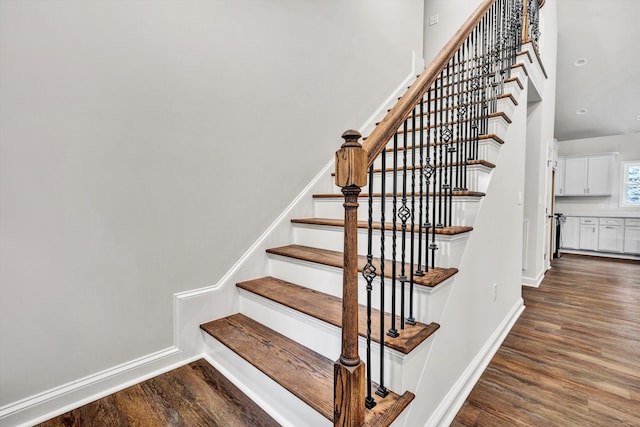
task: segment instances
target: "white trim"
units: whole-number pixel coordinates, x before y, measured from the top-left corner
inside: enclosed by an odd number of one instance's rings
[[[520,298],[474,358],[449,391],[428,420],[424,425],[425,427],[440,426],[449,426],[464,403],[473,388],[519,317],[525,308],[523,299]]]
[[[535,287],[535,288],[539,287],[543,280],[545,275],[546,270],[543,268],[536,277],[531,277],[523,276],[522,279],[522,284],[525,286],[531,287]]]

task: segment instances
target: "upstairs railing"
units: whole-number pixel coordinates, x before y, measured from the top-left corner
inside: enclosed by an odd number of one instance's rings
[[[385,337],[399,337],[407,325],[415,324],[414,285],[427,281],[436,268],[436,234],[459,224],[454,224],[453,196],[468,194],[467,168],[478,160],[479,140],[487,134],[490,120],[502,95],[523,40],[538,40],[538,0],[484,0],[453,37],[361,145],[359,132],[351,130],[342,134],[345,142],[337,152],[335,181],[345,195],[342,349],[340,358],[335,365],[334,425],[361,426],[366,409],[376,405],[373,393],[383,398],[387,395],[384,365]],[[366,287],[367,313],[366,364],[360,360],[358,350],[358,277],[361,272]],[[357,240],[359,195],[367,185],[367,220],[368,230],[365,267],[359,273]],[[379,385],[373,390],[371,355],[371,328],[379,328]],[[380,315],[380,325],[372,325],[371,314],[374,305],[391,313],[390,319]]]

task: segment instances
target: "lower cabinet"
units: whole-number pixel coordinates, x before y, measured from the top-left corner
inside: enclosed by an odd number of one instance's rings
[[[624,252],[630,254],[640,254],[640,219],[625,219],[624,240]]]
[[[597,250],[598,246],[598,231],[597,218],[580,218],[580,242],[579,249],[584,250]]]
[[[567,249],[636,255],[640,255],[640,218],[628,218],[566,217],[561,230],[561,248]]]
[[[560,248],[567,248],[578,249],[580,240],[579,241],[580,233],[580,217],[566,217],[564,222],[561,227],[561,237]]]
[[[624,220],[617,218],[600,218],[599,223],[598,251],[615,252],[623,252],[624,248]]]

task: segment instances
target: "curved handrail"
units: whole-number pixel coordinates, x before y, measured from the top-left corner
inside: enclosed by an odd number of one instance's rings
[[[376,158],[384,149],[386,145],[396,132],[398,128],[411,113],[415,106],[431,86],[453,56],[484,16],[495,0],[484,0],[442,49],[430,64],[420,75],[395,105],[375,128],[363,144],[362,148],[367,151],[367,168],[373,163]]]

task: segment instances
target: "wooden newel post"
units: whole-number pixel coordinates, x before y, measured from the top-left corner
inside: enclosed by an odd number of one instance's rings
[[[342,317],[342,346],[340,358],[334,365],[334,426],[361,426],[364,420],[365,403],[365,366],[358,356],[358,289],[357,212],[360,189],[367,184],[367,154],[358,141],[361,136],[357,130],[347,130],[342,136],[345,142],[336,153],[336,166],[335,183],[340,186],[345,197],[343,292]]]

